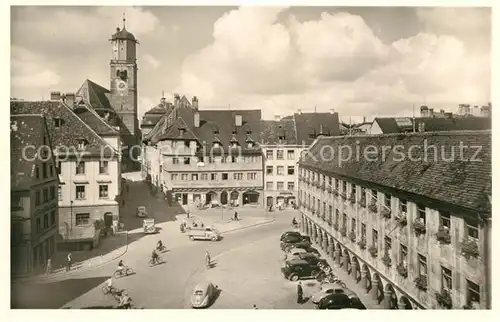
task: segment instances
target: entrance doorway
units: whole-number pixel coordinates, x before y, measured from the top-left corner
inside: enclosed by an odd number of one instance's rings
[[[259,193],[255,191],[248,191],[244,193],[243,194],[243,205],[250,204],[255,204],[259,202]]]
[[[207,193],[206,192],[206,197],[205,204],[209,204],[213,201],[217,199],[217,196],[215,192],[211,191]]]
[[[238,191],[232,191],[230,195],[230,201],[232,206],[238,206],[239,202],[239,195]]]
[[[266,205],[268,208],[273,205],[273,198],[272,196],[268,196],[266,201]]]
[[[113,222],[113,214],[109,212],[104,214],[104,219],[105,227],[108,228],[112,226]]]
[[[183,193],[182,196],[182,205],[187,205],[188,203],[188,195],[187,193]]]
[[[228,202],[228,193],[226,191],[222,191],[224,192],[221,192],[221,194],[220,198],[221,204],[226,205]]]

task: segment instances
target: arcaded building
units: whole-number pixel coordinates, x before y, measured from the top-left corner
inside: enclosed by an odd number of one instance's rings
[[[314,239],[334,259],[335,265],[345,270],[387,309],[491,308],[491,165],[491,131],[463,131],[458,132],[443,132],[319,138],[299,163],[299,201],[302,214],[302,229]]]

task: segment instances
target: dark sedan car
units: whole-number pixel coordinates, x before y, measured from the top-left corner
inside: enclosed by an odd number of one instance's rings
[[[317,305],[318,310],[319,309],[335,310],[342,309],[367,309],[363,304],[358,297],[352,297],[347,294],[343,293],[334,293],[328,295],[321,299]]]
[[[316,248],[312,247],[310,242],[306,241],[300,241],[302,242],[288,244],[284,245],[284,251],[288,251],[287,252],[291,249],[294,248],[304,249],[306,252],[318,254],[316,255],[320,256],[320,254],[318,250]]]
[[[281,242],[281,249],[285,251],[285,249],[292,247],[294,248],[295,243],[296,244],[307,245],[311,246],[310,238],[307,236],[298,236],[300,237],[294,236],[289,236],[284,238]]]

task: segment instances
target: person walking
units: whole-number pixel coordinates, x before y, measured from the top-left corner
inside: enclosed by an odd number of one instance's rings
[[[46,274],[48,275],[52,273],[52,266],[50,257],[47,261],[47,263]]]
[[[239,220],[238,215],[238,214],[235,210],[234,216],[234,220],[237,221]]]
[[[302,304],[303,302],[303,291],[302,286],[300,281],[299,280],[297,287],[297,302],[298,304]]]
[[[70,252],[67,256],[67,265],[66,270],[69,271],[70,271],[72,263],[72,255]]]

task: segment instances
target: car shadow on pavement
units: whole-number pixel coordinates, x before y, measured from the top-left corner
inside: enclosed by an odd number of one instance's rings
[[[12,283],[11,288],[11,309],[58,309],[65,304],[82,295],[99,285],[109,278],[109,276],[103,277],[96,277],[80,279],[69,279],[51,283],[35,284],[37,283]]]

